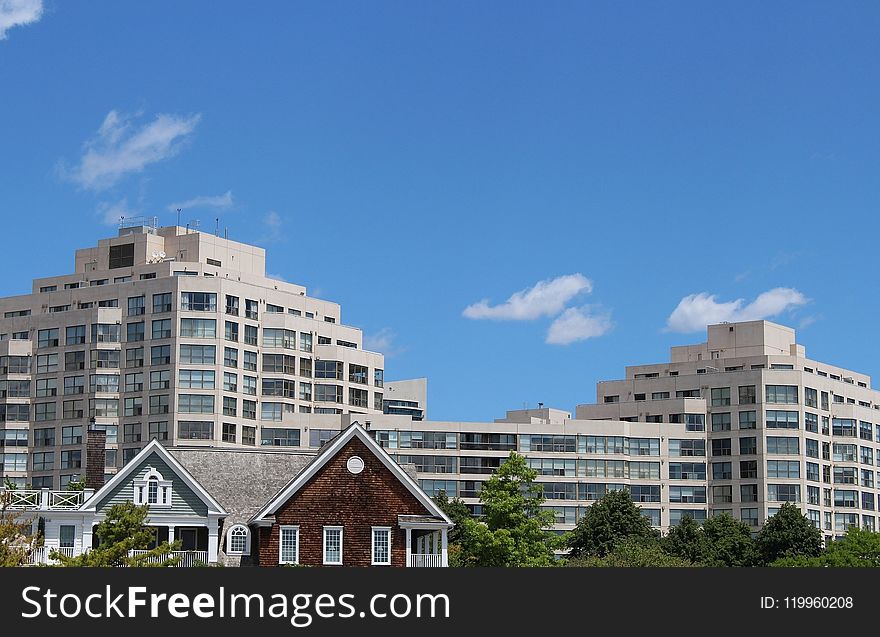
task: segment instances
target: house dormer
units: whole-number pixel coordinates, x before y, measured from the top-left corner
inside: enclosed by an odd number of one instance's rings
[[[171,480],[165,480],[157,470],[148,466],[147,471],[140,479],[136,479],[132,481],[133,493],[133,500],[134,504],[139,505],[147,504],[152,508],[162,508],[171,507],[172,503],[172,484]]]

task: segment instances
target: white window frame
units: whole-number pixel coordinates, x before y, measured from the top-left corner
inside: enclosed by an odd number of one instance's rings
[[[343,565],[344,527],[340,526],[323,526],[323,565]],[[327,560],[327,545],[328,531],[339,531],[339,562],[331,562]]]
[[[154,468],[148,467],[147,473],[141,479],[133,481],[133,504],[138,505],[148,504],[150,507],[167,508],[171,508],[173,503],[172,492],[172,481],[163,479],[162,475]],[[157,502],[151,504],[148,502],[149,494],[149,482],[151,479],[157,481]]]
[[[374,566],[391,566],[392,550],[392,531],[391,527],[374,527],[371,527],[371,564]],[[377,532],[384,532],[387,538],[388,553],[387,554],[387,561],[383,561],[381,562],[376,560],[376,536]]]
[[[281,525],[279,528],[279,554],[278,556],[279,564],[299,564],[299,556],[300,540],[299,525]],[[296,538],[295,555],[293,561],[282,559],[283,551],[283,532],[286,530],[293,530]]]
[[[250,529],[246,526],[242,524],[236,524],[231,526],[227,532],[226,553],[228,555],[249,555],[251,551],[251,536]],[[232,542],[233,532],[242,529],[246,532],[244,533],[245,542],[243,550],[239,551],[232,549]]]

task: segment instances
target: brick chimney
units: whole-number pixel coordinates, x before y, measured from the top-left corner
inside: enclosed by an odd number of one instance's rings
[[[90,427],[87,432],[86,445],[85,488],[97,490],[101,488],[104,484],[106,433],[104,430],[97,430]]]

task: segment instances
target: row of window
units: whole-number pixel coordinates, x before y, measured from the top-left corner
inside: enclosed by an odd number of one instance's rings
[[[324,526],[323,531],[323,565],[343,565],[343,556],[344,528],[340,526]],[[298,564],[300,552],[300,535],[298,526],[282,525],[279,528],[279,564]],[[392,531],[390,527],[371,527],[371,561],[373,565],[391,565]]]
[[[799,404],[799,387],[795,385],[765,385],[764,402],[774,404]],[[808,407],[818,408],[821,404],[821,409],[828,411],[832,400],[837,403],[843,403],[845,399],[842,395],[824,391],[820,392],[813,388],[804,387],[804,404]],[[710,389],[709,403],[711,407],[732,405],[731,387],[717,387]],[[738,405],[753,404],[757,403],[757,385],[752,385],[738,386]],[[700,389],[676,390],[674,398],[700,398],[704,396]],[[671,398],[671,392],[667,391],[651,392],[651,400],[667,400]],[[605,403],[620,403],[620,395],[607,395],[603,398]],[[647,401],[647,393],[634,393],[634,401]],[[846,399],[850,404],[855,404],[855,399]],[[862,401],[864,407],[869,407],[870,403]],[[861,382],[859,386],[867,386]]]

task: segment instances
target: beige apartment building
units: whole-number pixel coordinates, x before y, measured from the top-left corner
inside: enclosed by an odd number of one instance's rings
[[[137,224],[76,253],[74,274],[35,280],[31,294],[0,300],[0,478],[39,489],[63,489],[69,480],[84,475],[86,429],[106,430],[105,474],[113,474],[155,437],[165,446],[232,448],[314,452],[354,420],[361,423],[402,464],[414,465],[424,491],[460,497],[478,514],[480,486],[512,451],[520,452],[537,472],[560,531],[572,528],[589,506],[609,490],[626,488],[655,527],[666,530],[687,515],[698,520],[727,511],[756,529],[784,502],[796,503],[827,536],[841,534],[854,523],[876,529],[880,456],[880,397],[867,376],[808,359],[792,329],[764,321],[709,326],[707,343],[672,348],[670,362],[626,368],[626,379],[599,382],[596,403],[577,406],[575,414],[547,407],[513,411],[493,422],[427,421],[427,379],[385,383],[383,355],[363,350],[361,330],[343,324],[339,305],[307,296],[305,288],[266,277],[264,250],[185,228]]]
[[[796,503],[827,536],[843,534],[849,526],[857,525],[876,530],[880,457],[880,393],[872,388],[869,376],[807,358],[804,346],[796,343],[794,330],[765,320],[709,326],[707,343],[672,348],[669,363],[626,367],[626,379],[600,382],[597,388],[597,403],[577,406],[576,418],[632,422],[634,427],[663,423],[682,423],[691,430],[705,429],[705,448],[693,453],[693,460],[704,463],[709,490],[704,501],[710,515],[725,511],[757,528],[785,502]]]
[[[31,294],[0,299],[0,477],[36,488],[58,489],[85,472],[85,432],[90,426],[107,431],[106,472],[111,475],[154,437],[164,444],[209,446],[310,445],[299,437],[302,430],[285,426],[298,414],[382,414],[384,362],[382,354],[363,350],[361,330],[343,324],[340,305],[307,296],[305,287],[266,277],[264,249],[181,227],[157,227],[155,223],[140,222],[120,229],[119,236],[98,241],[98,246],[77,250],[72,274],[34,280]]]

